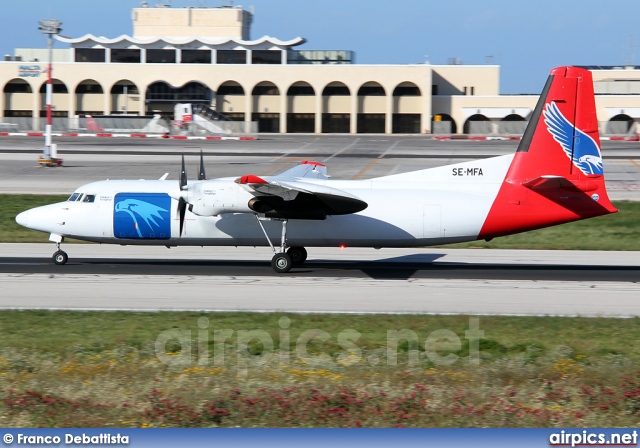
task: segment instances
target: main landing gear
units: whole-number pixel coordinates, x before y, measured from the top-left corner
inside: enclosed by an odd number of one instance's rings
[[[263,232],[274,254],[271,263],[271,265],[275,272],[280,273],[288,273],[292,267],[298,267],[303,265],[307,258],[307,250],[303,247],[287,247],[286,240],[287,226],[288,220],[286,219],[281,220],[282,224],[281,245],[278,249],[275,248],[270,239],[262,223],[262,220],[271,220],[271,218],[261,218],[255,213],[256,220]]]
[[[67,253],[61,250],[60,247],[60,242],[56,243],[57,249],[57,251],[53,254],[52,259],[55,264],[60,265],[64,265],[68,261],[68,257]]]

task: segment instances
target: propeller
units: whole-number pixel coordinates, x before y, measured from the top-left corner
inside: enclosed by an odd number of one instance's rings
[[[186,170],[184,152],[182,155],[182,163],[179,184],[179,190],[173,191],[168,194],[177,201],[177,214],[179,217],[179,235],[182,237],[184,226],[186,211],[188,207],[188,180]],[[200,159],[200,164],[198,178],[199,181],[206,180],[206,176],[203,155],[201,148]]]
[[[187,202],[183,196],[185,195],[181,195],[178,199],[178,212],[180,221],[179,226],[179,233],[180,237],[182,236],[184,224]],[[179,183],[179,187],[181,192],[186,190],[187,184],[187,177],[185,164],[184,153],[182,155],[182,161],[181,174]]]
[[[201,147],[200,150],[200,166],[199,171],[198,180],[206,180],[206,176],[204,164],[203,153]]]

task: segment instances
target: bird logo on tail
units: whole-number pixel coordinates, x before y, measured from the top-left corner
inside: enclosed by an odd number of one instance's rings
[[[567,156],[578,169],[585,175],[604,175],[601,151],[594,139],[582,131],[576,128],[561,112],[555,102],[552,102],[547,104],[543,112],[548,131],[561,146]]]

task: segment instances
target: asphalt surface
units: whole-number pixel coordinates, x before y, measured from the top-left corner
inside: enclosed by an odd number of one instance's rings
[[[205,153],[208,178],[251,174],[264,175],[276,174],[303,160],[315,160],[326,164],[332,177],[338,179],[364,179],[512,153],[517,149],[518,141],[439,141],[423,136],[351,135],[335,136],[301,135],[263,135],[257,141],[195,141],[121,138],[56,138],[59,154],[64,161],[64,168],[40,168],[36,162],[43,143],[41,138],[17,137],[0,137],[0,193],[69,194],[79,186],[94,181],[108,179],[157,179],[169,172],[169,179],[177,179],[179,175],[180,155],[186,154],[187,170],[191,177],[196,175],[200,148]],[[608,187],[612,200],[640,200],[640,144],[636,142],[605,141],[602,145]]]
[[[368,278],[381,280],[446,279],[561,281],[583,282],[587,281],[610,282],[640,282],[640,266],[578,266],[571,264],[553,264],[543,265],[533,264],[487,263],[480,264],[438,261],[439,254],[403,256],[393,260],[364,261],[310,260],[302,267],[293,269],[287,276],[307,278]],[[154,276],[170,275],[175,276],[201,276],[272,277],[281,276],[271,269],[269,252],[265,251],[264,257],[257,260],[241,260],[137,259],[73,258],[64,266],[54,265],[50,258],[30,257],[26,258],[0,257],[0,273],[68,274],[79,275],[100,275],[104,274]]]
[[[640,315],[640,255],[634,252],[521,251],[457,249],[345,249],[311,249],[309,262],[285,275],[276,275],[269,266],[269,251],[265,248],[174,248],[92,245],[63,245],[70,256],[69,264],[54,266],[49,257],[55,247],[50,244],[1,244],[0,249],[0,308],[33,308],[99,310],[173,310],[330,312],[351,313],[440,313],[524,315],[603,316],[627,317]]]

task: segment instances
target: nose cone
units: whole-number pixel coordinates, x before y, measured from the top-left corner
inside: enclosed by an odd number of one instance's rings
[[[28,227],[29,210],[21,213],[16,216],[15,221],[20,225],[26,227]]]
[[[18,224],[33,230],[36,230],[49,233],[61,233],[62,228],[65,224],[65,219],[63,207],[66,203],[59,203],[33,208],[28,210],[17,215],[15,219]]]

